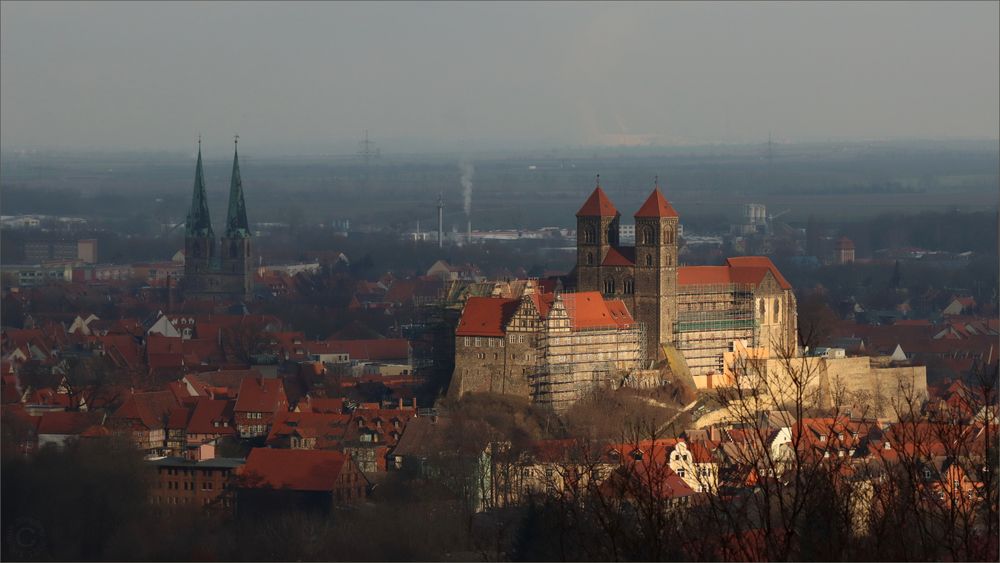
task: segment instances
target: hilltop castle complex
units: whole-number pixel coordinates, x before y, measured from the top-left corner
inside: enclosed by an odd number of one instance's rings
[[[238,159],[238,151],[234,150],[234,155],[225,231],[218,246],[211,223],[204,179],[200,141],[199,145],[192,201],[186,220],[184,279],[185,299],[221,301],[244,301],[252,298],[253,284],[251,233],[248,225]]]
[[[522,395],[561,411],[596,385],[642,385],[656,378],[650,367],[665,358],[672,369],[689,373],[699,389],[724,384],[725,362],[735,344],[777,351],[796,351],[796,302],[791,286],[767,257],[732,257],[722,266],[679,266],[678,215],[657,186],[635,214],[636,245],[627,247],[619,244],[620,214],[599,184],[577,213],[577,261],[566,288],[576,293],[546,294],[538,284],[529,284],[521,296],[512,298],[482,297],[469,298],[456,331],[456,359],[451,394],[486,391]]]

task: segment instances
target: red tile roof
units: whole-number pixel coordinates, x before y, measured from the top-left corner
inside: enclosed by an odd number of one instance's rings
[[[516,310],[519,304],[520,299],[507,299],[487,297],[470,297],[465,304],[459,324],[456,330],[456,336],[484,336],[499,337],[504,336],[504,327]]]
[[[287,409],[287,399],[284,388],[283,380],[279,379],[253,377],[244,379],[241,383],[239,392],[234,411],[241,412],[260,412],[275,413]]]
[[[610,216],[612,217],[619,214],[617,210],[600,186],[598,185],[577,213],[577,217],[589,216],[587,217],[599,216],[603,217]]]
[[[574,330],[608,327],[624,327],[632,325],[634,321],[623,302],[619,300],[605,300],[599,292],[579,292],[562,294],[562,299]]]
[[[99,413],[61,411],[63,412],[46,412],[41,415],[37,430],[38,434],[79,435],[92,425],[101,423],[101,416]]]
[[[345,398],[330,398],[308,397],[306,400],[300,401],[298,407],[301,412],[326,413],[338,414],[343,412]]]
[[[635,247],[623,247],[619,248],[611,247],[608,253],[602,263],[603,266],[635,266]]]
[[[166,426],[169,429],[185,429],[188,425],[188,421],[191,416],[191,410],[184,407],[174,407],[169,410]]]
[[[250,486],[260,488],[269,487],[299,491],[332,491],[335,487],[345,464],[350,462],[344,453],[327,450],[294,450],[262,448],[254,448],[250,453],[245,464],[240,471]]]
[[[791,289],[791,285],[781,274],[777,268],[769,258],[762,256],[744,256],[727,258],[727,263],[735,272],[734,277],[740,277],[758,283],[764,278],[765,272],[769,271],[774,277],[782,289]]]
[[[658,188],[655,188],[645,202],[635,214],[634,216],[639,218],[652,217],[678,217],[677,213],[668,201],[664,197]]]
[[[322,449],[332,448],[341,444],[346,438],[352,416],[348,414],[305,412],[280,412],[275,416],[271,430],[266,440],[267,445],[277,445],[282,439],[294,435],[302,437],[315,439],[315,449]]]
[[[217,400],[205,398],[200,398],[196,404],[187,426],[187,433],[192,434],[210,434],[229,435],[234,434],[233,419],[234,402],[226,400]],[[228,423],[223,426],[223,422]]]
[[[791,286],[768,257],[740,257],[728,258],[726,266],[687,266],[678,268],[678,285],[738,284],[759,285],[769,271],[772,274],[779,286],[783,289],[791,289]]]
[[[130,422],[134,425],[143,426],[148,429],[158,429],[163,428],[171,408],[179,406],[171,390],[135,393],[129,396],[118,410],[112,415],[113,419]]]

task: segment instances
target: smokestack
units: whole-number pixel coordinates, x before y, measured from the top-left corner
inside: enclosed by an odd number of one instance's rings
[[[443,201],[443,193],[439,193],[439,197],[437,206],[438,210],[438,240],[439,248],[443,248],[443,210],[444,206]]]
[[[469,219],[467,223],[467,243],[471,245],[472,239],[471,219]]]

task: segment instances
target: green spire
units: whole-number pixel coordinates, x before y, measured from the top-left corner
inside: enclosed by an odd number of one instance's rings
[[[192,202],[186,221],[186,236],[191,237],[214,237],[210,218],[202,166],[201,143],[199,137],[199,146]]]
[[[251,235],[248,224],[238,160],[238,149],[234,149],[234,158],[229,197],[228,212],[225,237],[229,238],[247,238]],[[238,134],[234,139],[234,144],[238,143]]]

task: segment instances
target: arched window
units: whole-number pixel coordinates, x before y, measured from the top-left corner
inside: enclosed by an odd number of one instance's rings
[[[655,244],[655,238],[653,229],[647,226],[642,228],[641,235],[640,239],[642,244],[647,245],[651,245]]]
[[[238,247],[236,241],[232,241],[230,247],[230,257],[235,259],[238,255]]]
[[[647,254],[645,260],[646,266],[652,266],[653,264],[653,258],[651,254]]]
[[[780,301],[776,299],[774,304],[773,317],[773,322],[775,323],[779,322],[780,306]]]
[[[665,259],[665,265],[670,266],[672,265],[672,257],[669,255],[667,255]]]
[[[759,302],[759,314],[762,319],[766,319],[766,308],[765,301],[766,300],[762,299]]]
[[[591,226],[586,226],[583,231],[583,241],[586,243],[593,243],[596,241],[595,232],[594,228]]]
[[[593,253],[587,253],[586,261],[587,265],[593,265],[594,261],[594,258]]]
[[[673,228],[668,226],[664,231],[664,240],[666,244],[673,244],[674,238]]]
[[[201,256],[201,245],[197,243],[193,245],[192,252],[194,258],[200,258]]]
[[[610,225],[605,232],[605,244],[614,244],[617,242],[613,236],[613,230]]]
[[[634,294],[634,282],[633,278],[626,278],[623,283],[623,294]]]
[[[604,283],[604,293],[609,295],[615,293],[615,283],[614,279],[607,279]]]

